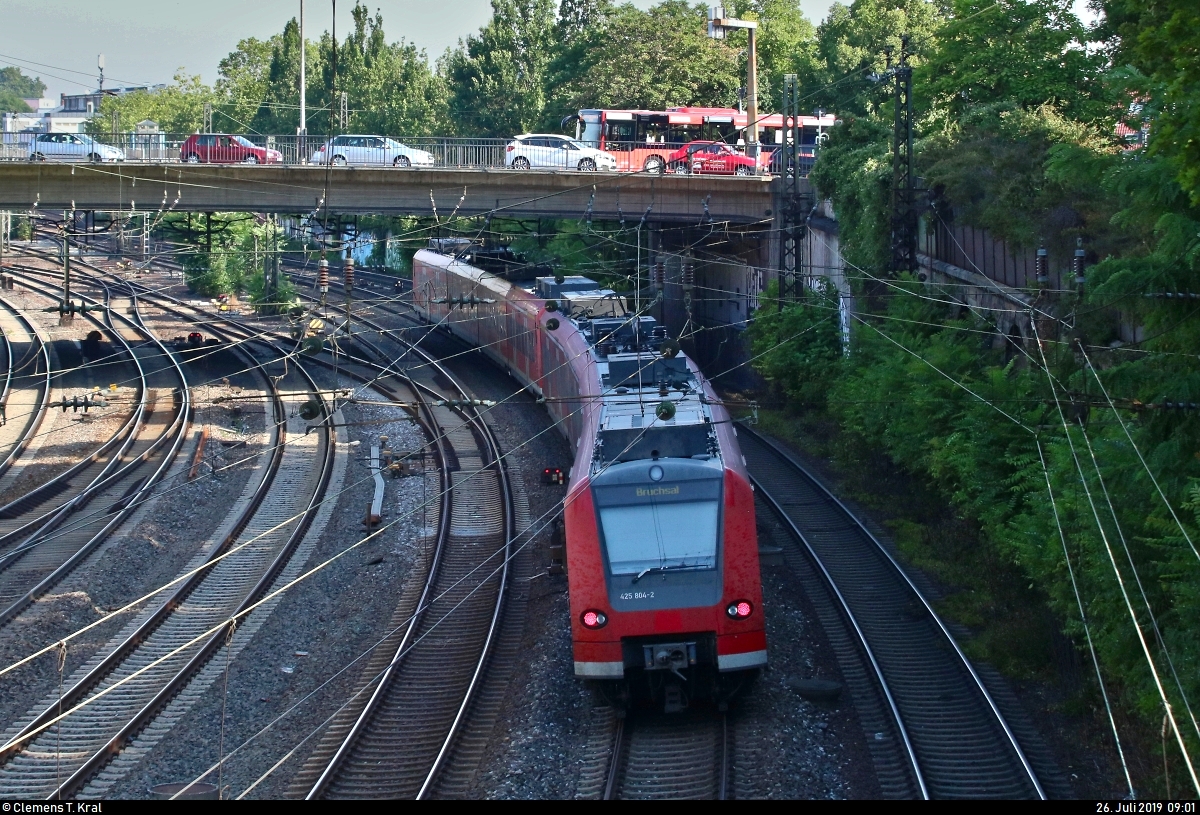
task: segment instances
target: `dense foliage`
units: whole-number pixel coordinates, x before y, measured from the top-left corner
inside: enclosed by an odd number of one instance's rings
[[[1191,702],[1200,700],[1200,453],[1200,422],[1195,411],[1164,406],[1200,402],[1200,321],[1193,301],[1161,297],[1164,292],[1200,292],[1200,116],[1192,102],[1200,68],[1200,22],[1194,2],[1106,0],[1099,26],[1087,30],[1064,0],[956,0],[947,4],[923,3],[930,26],[914,46],[918,170],[928,191],[926,221],[952,220],[986,230],[1018,250],[1047,245],[1053,266],[1065,269],[1079,239],[1091,264],[1084,293],[1029,291],[1035,336],[1018,345],[1005,340],[1000,311],[956,306],[949,292],[909,279],[888,279],[891,118],[878,86],[855,79],[824,92],[843,94],[838,111],[849,112],[815,165],[812,180],[837,210],[841,246],[859,306],[848,356],[830,356],[827,334],[796,331],[815,319],[811,301],[766,316],[752,327],[755,349],[780,348],[757,362],[760,371],[792,398],[837,424],[847,449],[883,451],[898,468],[930,484],[977,528],[987,552],[1019,568],[1081,646],[1086,642],[1080,600],[1107,685],[1120,704],[1141,712],[1152,748],[1166,753],[1133,781],[1140,791],[1165,791],[1164,765],[1173,790],[1193,790],[1176,738],[1193,754],[1200,746]],[[859,2],[834,10],[819,30],[870,31],[863,54],[878,53],[908,26],[875,29],[882,7],[894,15],[902,3]],[[1150,133],[1144,148],[1117,136],[1118,121]],[[1166,711],[1158,679],[1178,725],[1158,740]],[[857,35],[844,37],[850,62],[863,61],[851,48]]]
[[[0,111],[9,112],[29,112],[30,108],[24,99],[36,99],[41,97],[47,87],[40,79],[27,76],[17,67],[8,66],[0,69]]]

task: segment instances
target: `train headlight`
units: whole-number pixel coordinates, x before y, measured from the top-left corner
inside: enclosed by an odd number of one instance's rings
[[[727,616],[733,619],[746,619],[753,613],[753,605],[749,601],[739,600],[729,604],[726,609]]]
[[[585,628],[592,629],[599,629],[605,626],[608,621],[608,617],[603,611],[595,610],[587,610],[581,616],[581,621]]]

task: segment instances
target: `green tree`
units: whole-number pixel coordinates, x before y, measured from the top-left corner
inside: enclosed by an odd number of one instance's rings
[[[371,18],[365,6],[357,3],[353,10],[354,28],[339,52],[339,87],[347,90],[351,129],[400,135],[431,135],[445,124],[445,84],[430,68],[425,52],[403,41],[387,44],[380,13]]]
[[[1071,10],[1071,0],[954,0],[953,15],[937,33],[936,43],[914,75],[914,86],[924,101],[921,108],[939,107],[951,121],[962,115],[973,105],[1008,102],[1028,110],[1050,104],[1076,120],[1111,118],[1112,107],[1099,80],[1104,55],[1087,53],[1088,32]]]
[[[1188,0],[1101,0],[1107,21],[1100,32],[1109,36],[1114,59],[1118,65],[1131,65],[1142,75],[1129,87],[1130,95],[1137,95],[1153,119],[1150,147],[1152,152],[1164,157],[1174,171],[1180,185],[1194,203],[1200,203],[1200,106],[1196,105],[1196,90],[1200,85],[1200,5]]]
[[[890,90],[885,83],[872,81],[871,76],[880,74],[886,69],[889,51],[898,59],[903,35],[908,36],[910,50],[913,54],[912,64],[917,65],[933,44],[935,33],[944,19],[940,4],[926,0],[856,0],[848,6],[836,2],[817,30],[817,56],[822,69],[813,77],[805,95],[813,108],[819,107],[842,116],[876,114],[890,99]]]
[[[271,38],[271,52],[260,99],[251,127],[258,132],[283,134],[294,133],[298,129],[300,42],[298,20],[292,18],[285,25],[282,33]],[[305,50],[307,87],[306,98],[307,130],[317,135],[327,132],[329,124],[328,95],[322,80],[326,70],[325,61],[328,55],[328,48],[322,48],[320,43],[309,40]],[[244,95],[249,99],[254,97],[255,87],[252,82]]]
[[[46,89],[46,85],[39,78],[35,78],[24,75],[20,69],[14,66],[8,66],[0,69],[0,110],[11,112],[30,112],[30,108],[23,99],[40,98]]]
[[[556,30],[554,0],[492,0],[493,17],[477,36],[471,36],[443,58],[441,68],[449,86],[449,113],[454,126],[465,135],[504,137],[527,131],[541,121],[546,104],[546,81]]]
[[[241,40],[236,48],[218,64],[218,77],[213,89],[220,105],[213,116],[228,120],[219,125],[220,130],[231,124],[237,129],[252,129],[252,123],[267,95],[270,83],[270,71],[273,55],[282,43],[282,35],[275,35],[265,41],[252,38]]]
[[[559,75],[546,118],[551,121],[587,107],[663,109],[670,106],[695,105],[730,107],[737,102],[737,89],[744,84],[744,73],[738,69],[737,50],[731,43],[712,40],[707,35],[707,17],[703,6],[692,6],[682,0],[668,0],[644,12],[628,4],[616,8],[579,54],[571,72]]]
[[[761,305],[747,331],[756,368],[794,408],[824,408],[828,390],[836,379],[842,357],[839,332],[839,307],[835,292],[825,284],[816,289],[804,288],[798,301],[779,309],[778,282],[772,282],[760,297]]]
[[[776,112],[781,109],[782,101],[783,78],[785,74],[797,74],[802,85],[809,85],[820,70],[817,52],[816,29],[803,13],[797,0],[743,0],[730,6],[731,14],[740,18],[756,20],[760,26],[756,34],[759,80],[759,110],[765,112]],[[732,41],[740,47],[747,36],[739,33]]]
[[[86,124],[87,132],[102,136],[112,130],[114,113],[117,118],[117,132],[132,132],[138,122],[148,119],[155,121],[164,132],[182,134],[198,131],[203,123],[205,104],[214,102],[215,98],[211,88],[202,82],[200,76],[188,76],[181,70],[174,76],[174,82],[165,88],[104,97],[97,115]]]

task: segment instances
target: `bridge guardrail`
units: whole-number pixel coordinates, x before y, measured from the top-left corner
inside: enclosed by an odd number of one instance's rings
[[[59,162],[119,161],[175,164],[183,162],[226,164],[247,163],[299,165],[332,163],[336,165],[414,168],[505,168],[509,139],[416,136],[402,139],[371,135],[341,135],[332,140],[324,136],[153,133],[81,134],[0,133],[0,162],[40,160]],[[687,161],[675,162],[670,157],[684,145],[671,143],[611,142],[604,151],[615,158],[617,172],[693,172]],[[570,171],[590,168],[592,164],[581,151],[545,148],[531,168]],[[763,157],[755,174],[774,174],[779,153],[774,145],[762,145]],[[806,175],[815,157],[802,155],[802,172]]]

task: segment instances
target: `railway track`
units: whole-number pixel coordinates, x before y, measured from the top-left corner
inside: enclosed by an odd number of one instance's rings
[[[470,394],[430,355],[393,337],[386,328],[355,314],[355,324],[376,331],[387,352],[360,335],[353,342],[376,359],[351,359],[347,370],[395,401],[406,391],[421,401],[425,427],[437,457],[442,478],[443,502],[437,517],[437,530],[423,582],[413,581],[398,604],[391,628],[394,633],[371,655],[359,686],[368,690],[346,707],[332,723],[292,783],[292,794],[313,798],[421,798],[435,795],[453,758],[471,760],[478,745],[463,748],[463,734],[481,690],[488,662],[499,640],[515,536],[512,488],[498,442],[475,407],[437,404],[449,400],[469,404]],[[410,354],[419,367],[412,376],[384,370],[402,353]]]
[[[177,699],[192,703],[211,671],[204,670],[212,656],[225,644],[231,620],[264,595],[280,580],[306,533],[330,479],[334,455],[331,429],[310,434],[294,409],[314,398],[324,408],[318,387],[300,366],[263,364],[264,377],[271,382],[273,423],[261,477],[249,484],[220,531],[201,550],[185,571],[197,570],[165,598],[144,609],[111,643],[69,678],[63,697],[47,698],[29,717],[5,734],[5,746],[0,751],[0,797],[67,797],[79,793],[101,795],[128,766],[105,773],[105,767],[136,738],[139,756],[170,731],[158,719]],[[72,712],[53,726],[59,709]]]
[[[594,708],[587,752],[589,758],[581,770],[576,798],[612,800],[725,800],[731,796],[732,738],[727,714],[713,711],[668,715],[631,711],[620,717],[612,707]]]
[[[56,501],[55,509],[38,514],[36,495],[13,502],[5,509],[16,518],[8,519],[4,539],[6,550],[0,558],[0,626],[13,620],[23,609],[66,577],[136,510],[144,493],[148,493],[164,476],[187,436],[189,401],[186,378],[177,363],[156,375],[147,373],[142,357],[170,357],[149,331],[115,311],[113,298],[106,297],[106,328],[117,338],[137,369],[137,405],[115,435],[89,458],[46,483],[41,494]],[[46,294],[46,290],[28,276],[21,277],[25,285]],[[31,521],[16,513],[27,506]]]
[[[429,554],[423,581],[412,581],[397,603],[390,635],[367,660],[358,695],[335,718],[292,783],[293,795],[324,798],[429,797],[456,783],[444,770],[480,759],[481,743],[467,735],[473,709],[498,705],[483,689],[489,658],[505,642],[501,632],[514,542],[513,490],[498,443],[464,389],[432,356],[397,339],[386,328],[355,315],[355,325],[377,331],[384,351],[360,334],[353,339],[354,356],[341,355],[335,364],[321,354],[311,359],[373,388],[388,400],[418,403],[422,423],[438,462],[433,493],[443,496],[432,517],[438,531]],[[411,354],[419,372],[412,376],[396,372],[391,363],[402,353]]]
[[[4,380],[0,395],[0,467],[0,478],[9,471],[15,461],[27,448],[44,420],[51,393],[51,363],[47,342],[35,325],[7,300],[0,297],[0,333],[3,337],[4,349]]]
[[[826,626],[860,713],[876,763],[881,789],[886,797],[1019,799],[1048,797],[1042,776],[1051,777],[1042,760],[1036,768],[992,693],[926,598],[886,549],[858,518],[780,446],[743,426],[738,436],[758,495],[793,532],[815,573],[805,587]]]

